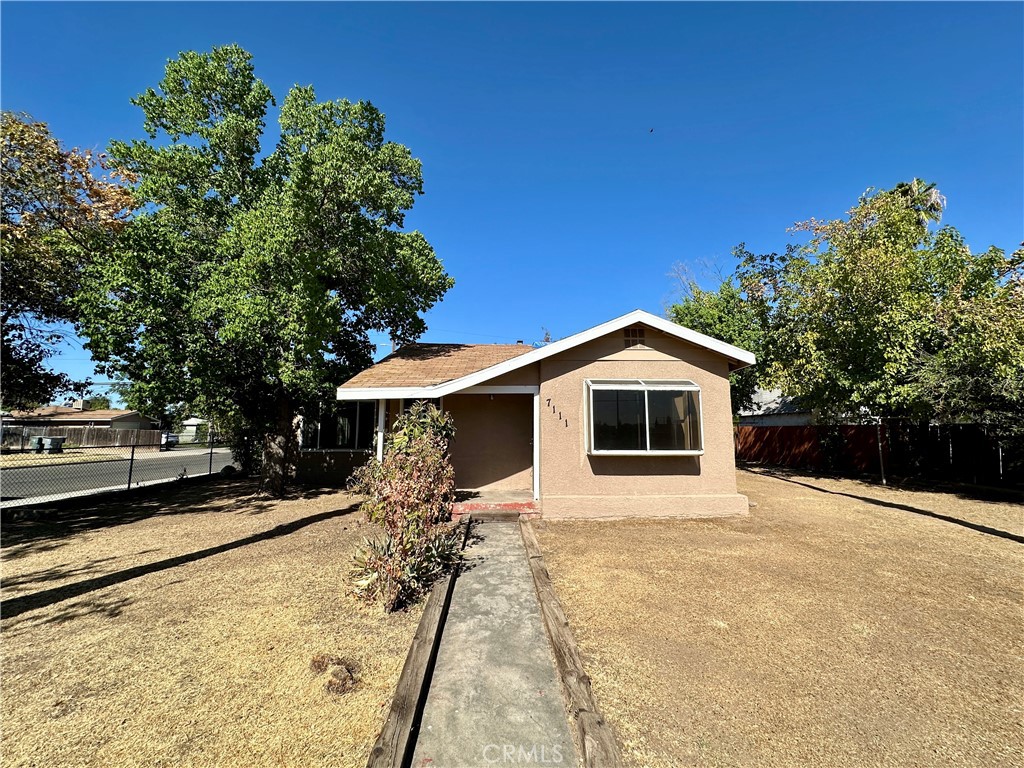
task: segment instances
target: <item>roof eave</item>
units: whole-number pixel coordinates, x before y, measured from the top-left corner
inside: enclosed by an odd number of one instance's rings
[[[379,400],[402,399],[432,399],[442,396],[436,392],[442,385],[432,385],[397,387],[337,387],[337,400]]]
[[[468,375],[439,384],[419,387],[365,387],[361,388],[338,386],[337,400],[359,400],[413,398],[437,398],[468,388],[555,355],[634,324],[641,323],[687,342],[717,353],[730,360],[730,371],[753,365],[757,359],[753,353],[638,309],[594,327]]]

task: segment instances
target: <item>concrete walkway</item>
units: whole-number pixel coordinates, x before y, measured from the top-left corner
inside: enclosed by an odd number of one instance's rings
[[[517,765],[576,766],[578,762],[567,723],[560,685],[517,523],[494,522],[475,524],[471,536],[472,545],[467,551],[467,567],[457,580],[424,712],[412,765],[418,768],[470,768],[474,766]]]

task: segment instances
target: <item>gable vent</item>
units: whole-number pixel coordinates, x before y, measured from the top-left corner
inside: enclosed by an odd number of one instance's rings
[[[645,345],[645,329],[642,327],[632,327],[624,329],[624,344],[625,348],[637,347]]]

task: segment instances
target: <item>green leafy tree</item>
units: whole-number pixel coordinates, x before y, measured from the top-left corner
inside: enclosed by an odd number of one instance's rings
[[[946,229],[938,234],[935,251],[944,270],[949,288],[939,303],[935,316],[937,351],[923,355],[915,381],[938,419],[948,422],[966,422],[984,425],[1004,443],[1024,449],[1024,247],[1007,257],[1002,250],[994,248],[973,256],[956,230]]]
[[[110,409],[112,406],[111,400],[108,396],[100,395],[93,395],[84,400],[85,410],[103,410]]]
[[[78,318],[71,298],[79,289],[82,270],[95,253],[108,249],[134,205],[130,189],[123,184],[132,180],[109,168],[104,157],[76,149],[64,149],[45,124],[26,115],[6,111],[0,113],[0,132],[3,144],[0,170],[3,210],[0,225],[2,301],[2,376],[0,380],[0,400],[5,408],[24,408],[49,402],[58,394],[71,391],[75,385],[65,374],[52,370],[48,363],[63,335],[56,324],[73,322]]]
[[[702,290],[694,280],[685,278],[681,280],[682,300],[668,307],[667,316],[671,321],[760,355],[761,339],[762,332],[757,311],[745,298],[740,288],[732,278],[723,280],[716,291]],[[749,366],[730,375],[733,413],[752,406],[754,393],[758,386],[758,366]]]
[[[121,236],[118,250],[93,264],[80,303],[88,346],[107,374],[129,380],[134,404],[151,403],[158,412],[175,403],[209,416],[232,438],[234,450],[246,470],[262,464],[264,488],[275,495],[283,491],[295,447],[294,420],[300,403],[314,401],[371,360],[370,330],[384,331],[401,344],[414,339],[426,329],[421,316],[454,284],[421,233],[403,231],[404,217],[422,190],[421,165],[406,147],[384,140],[384,116],[370,102],[318,101],[312,87],[292,87],[280,107],[280,138],[274,150],[261,160],[261,139],[273,94],[254,74],[250,55],[235,45],[205,53],[187,52],[168,63],[162,83],[132,100],[142,109],[147,139],[111,143],[110,154],[138,178],[137,195],[146,205]]]
[[[810,233],[807,244],[789,246],[785,252],[757,255],[740,248],[739,281],[760,318],[765,377],[791,395],[798,396],[823,416],[972,420],[983,417],[1003,423],[992,409],[1010,415],[1019,399],[1021,371],[1020,318],[1020,259],[993,247],[980,255],[972,253],[952,226],[933,231],[930,225],[940,218],[944,200],[932,186],[916,180],[887,191],[868,191],[844,219],[824,222],[812,220],[796,225],[795,230]]]

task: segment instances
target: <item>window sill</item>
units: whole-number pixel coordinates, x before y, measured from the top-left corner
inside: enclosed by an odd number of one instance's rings
[[[592,450],[588,452],[588,455],[595,456],[643,456],[647,457],[670,456],[699,456],[704,454],[704,449],[699,450],[665,451],[654,450],[650,451],[640,450],[620,450],[604,451]]]

